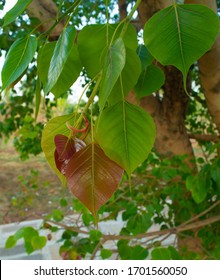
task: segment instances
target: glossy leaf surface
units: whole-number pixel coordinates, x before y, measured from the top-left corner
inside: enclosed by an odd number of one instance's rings
[[[205,6],[201,5],[190,5],[192,4],[180,5],[175,4],[156,13],[146,24],[144,28],[144,42],[151,53],[162,65],[173,65],[179,69],[183,74],[185,84],[188,71],[191,65],[210,49],[219,31],[219,20],[217,15],[211,10]]]
[[[108,157],[118,163],[130,175],[135,168],[146,159],[153,145],[155,137],[155,126],[151,116],[139,107],[124,101],[122,101],[112,106],[107,108],[103,111],[96,124],[95,131],[95,138]]]
[[[73,139],[70,137],[69,139],[67,136],[60,134],[59,134],[55,136],[54,140],[57,152],[60,160],[66,160],[70,159],[75,152],[76,152],[75,143]]]
[[[125,60],[126,56],[125,47],[122,39],[120,38],[119,37],[109,49],[106,56],[103,73],[103,78],[100,90],[99,97],[99,105],[101,110],[103,109],[108,97],[111,92],[123,69],[125,65]]]
[[[122,100],[129,92],[135,85],[137,83],[139,76],[141,72],[141,65],[140,60],[138,56],[134,50],[127,48],[126,49],[126,58],[125,65],[120,76],[117,81],[110,94],[108,100],[109,105],[113,105],[118,102]]]
[[[57,99],[59,97],[69,89],[76,80],[78,77],[82,68],[82,66],[79,57],[78,50],[76,46],[73,46],[65,63],[62,71],[57,81],[54,86],[50,90],[54,95]],[[48,73],[51,61],[55,46],[56,42],[50,42],[42,47],[39,52],[38,58],[37,60],[37,64],[39,76],[44,86],[47,84],[48,78]]]
[[[35,36],[30,36],[26,37],[20,38],[14,42],[10,48],[3,66],[1,76],[2,74],[2,90],[11,85],[18,78],[19,78],[26,69],[33,58],[36,50],[37,48],[37,40]]]
[[[47,93],[54,87],[61,75],[63,71],[65,65],[73,48],[74,48],[74,40],[76,35],[76,31],[74,27],[70,26],[66,28],[63,31],[56,44],[50,64],[48,74],[48,79],[46,84],[43,90]]]
[[[60,134],[59,134],[55,136],[54,141],[56,147],[55,154],[54,154],[56,166],[60,172],[64,175],[65,175],[67,166],[72,156],[78,151],[85,147],[86,145],[82,140],[75,138],[74,141],[72,137],[70,137],[70,138],[64,135]]]
[[[100,147],[96,144],[92,143],[78,152],[74,154],[67,166],[66,173],[67,183],[71,192],[89,209],[94,216],[96,216],[98,210],[101,206],[107,202],[116,190],[123,174],[123,170],[114,162],[108,158]]]
[[[18,0],[17,2],[12,9],[8,11],[4,17],[4,22],[3,27],[6,26],[14,21],[26,8],[32,1],[33,0]]]

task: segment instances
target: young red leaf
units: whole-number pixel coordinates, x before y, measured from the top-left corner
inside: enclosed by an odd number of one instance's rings
[[[59,160],[65,160],[70,159],[72,155],[76,152],[75,145],[75,143],[73,139],[61,134],[59,134],[55,136],[54,140],[58,156],[59,156]]]
[[[123,169],[105,155],[102,149],[96,144],[92,143],[78,152],[73,155],[67,166],[65,175],[66,175],[68,185],[70,190],[91,212],[95,217],[99,208],[108,201],[113,194],[116,190],[121,179],[123,173]]]
[[[75,139],[75,142],[73,139],[61,134],[59,134],[55,136],[54,140],[56,148],[54,155],[56,166],[59,171],[64,175],[65,175],[66,166],[73,155],[78,151],[84,147],[85,147],[85,143],[81,140],[79,139]]]

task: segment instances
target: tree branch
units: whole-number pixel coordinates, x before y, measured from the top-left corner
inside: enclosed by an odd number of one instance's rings
[[[190,133],[188,134],[189,138],[194,139],[200,141],[216,142],[219,142],[220,140],[220,135],[204,134],[196,134]]]

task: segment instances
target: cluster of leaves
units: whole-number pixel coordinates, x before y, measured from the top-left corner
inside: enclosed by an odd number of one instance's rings
[[[140,1],[138,1],[126,19],[118,24],[96,24],[86,25],[78,34],[73,23],[65,28],[56,42],[38,41],[36,35],[32,33],[19,38],[13,43],[8,52],[2,72],[3,89],[7,88],[23,75],[37,52],[38,95],[41,89],[47,94],[51,91],[57,99],[64,94],[76,80],[83,67],[95,85],[81,116],[76,112],[51,119],[44,128],[42,139],[42,148],[50,165],[63,182],[67,182],[70,190],[90,211],[92,215],[81,205],[83,225],[89,226],[99,214],[110,213],[115,219],[121,209],[125,209],[121,215],[125,225],[121,231],[121,235],[133,237],[146,232],[153,223],[159,224],[161,229],[178,225],[179,221],[187,220],[199,209],[194,206],[198,203],[201,212],[219,192],[218,161],[206,165],[202,168],[198,177],[192,176],[184,164],[183,158],[172,159],[172,163],[166,160],[162,162],[151,154],[151,161],[157,166],[150,170],[153,178],[146,178],[146,183],[136,184],[129,191],[129,186],[116,191],[125,170],[131,182],[133,170],[140,168],[140,164],[144,162],[152,149],[156,132],[152,117],[141,108],[126,101],[126,96],[133,89],[138,99],[151,94],[160,88],[164,82],[164,74],[156,65],[155,60],[164,65],[174,65],[182,72],[185,86],[187,74],[191,65],[209,49],[218,33],[219,25],[218,17],[211,10],[201,5],[180,5],[174,4],[154,15],[144,27],[143,37],[145,45],[138,46],[137,34],[130,21]],[[109,258],[112,252],[102,246],[102,233],[92,228],[88,238],[71,239],[77,235],[74,231],[65,231],[62,237],[63,244],[59,252],[65,258],[76,259],[94,253],[100,243],[100,254],[102,258]],[[126,240],[118,240],[117,249],[121,259],[145,259],[149,254],[148,249],[152,248],[155,244],[147,248]],[[96,120],[91,110],[90,124],[81,129],[84,115],[92,105],[97,94],[98,98],[99,114]],[[157,248],[152,253],[152,258],[158,258],[162,255],[166,258],[180,258],[174,248],[170,247],[166,249]],[[16,16],[10,12],[6,15],[6,23],[13,21],[25,8],[18,1]],[[56,210],[51,217],[56,221],[62,221],[63,217],[62,212]],[[189,196],[187,190],[191,191],[193,199],[184,200]],[[180,212],[173,218],[174,207]],[[167,217],[163,212],[164,206],[168,207]],[[77,12],[78,5],[70,12]],[[145,173],[149,165],[143,165]],[[216,167],[216,172],[212,172],[212,165]],[[11,236],[12,245],[16,241]],[[207,246],[213,246],[207,240]],[[202,182],[201,178],[207,178]],[[74,210],[78,209],[74,204]]]
[[[14,247],[19,239],[24,239],[24,243],[25,249],[28,254],[30,254],[36,250],[42,249],[46,244],[47,242],[47,240],[45,236],[39,236],[39,234],[38,230],[37,230],[32,227],[23,227],[17,231],[15,235],[10,236],[7,240],[5,247],[9,249],[10,248]]]
[[[121,228],[120,232],[120,236],[129,237],[125,240],[119,238],[113,247],[109,248],[107,241],[112,239],[98,230],[94,226],[95,220],[93,216],[83,204],[75,198],[72,200],[68,197],[60,199],[60,206],[49,214],[45,219],[44,228],[51,231],[52,235],[64,228],[63,232],[59,241],[60,247],[60,254],[63,259],[72,259],[91,258],[91,256],[104,259],[117,257],[121,259],[144,259],[148,258],[155,259],[199,259],[203,256],[180,247],[177,253],[176,248],[176,240],[168,242],[172,246],[166,247],[163,242],[171,235],[165,235],[162,239],[157,236],[144,238],[144,235],[152,225],[157,225],[159,230],[164,230],[175,227],[182,224],[182,221],[188,221],[202,212],[207,212],[199,220],[205,219],[219,214],[219,205],[208,212],[206,210],[219,200],[220,177],[219,176],[219,159],[215,158],[211,158],[206,164],[202,163],[200,158],[197,163],[203,166],[198,176],[192,176],[188,167],[184,162],[184,156],[177,156],[171,159],[162,160],[153,151],[144,163],[139,166],[131,179],[132,183],[132,190],[127,182],[126,176],[124,176],[119,188],[113,195],[109,201],[100,208],[99,213],[99,220],[101,223],[106,221],[119,219]],[[201,240],[204,252],[209,252],[207,258],[212,259],[219,259],[219,224],[213,224],[200,229],[197,234]],[[71,213],[75,219],[71,217],[71,225],[63,219],[71,208]],[[193,231],[188,230],[184,232],[183,236],[195,236]],[[198,179],[203,187],[198,187]]]

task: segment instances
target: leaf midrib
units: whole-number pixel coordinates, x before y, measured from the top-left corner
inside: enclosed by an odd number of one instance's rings
[[[5,83],[5,85],[8,85],[9,80],[10,82],[11,77],[13,77],[17,70],[19,65],[20,65],[22,60],[24,56],[24,54],[26,51],[28,43],[29,43],[30,37],[28,37],[26,42],[25,47],[19,60],[15,68],[15,69],[9,77]]]
[[[174,4],[174,8],[176,19],[178,34],[180,49],[181,56],[184,69],[184,75],[186,72],[186,65],[184,57],[183,48],[182,43],[181,30],[180,24],[179,17],[177,9],[177,4]]]
[[[130,165],[129,153],[128,146],[127,132],[126,119],[126,115],[125,102],[126,102],[123,98],[122,103],[122,108],[123,118],[123,122],[124,138],[125,145],[126,159],[127,163],[128,161],[129,169],[129,174],[130,172],[130,168],[131,170]]]

